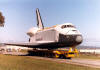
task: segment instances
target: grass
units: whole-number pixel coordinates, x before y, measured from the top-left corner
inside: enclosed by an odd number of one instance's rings
[[[28,50],[22,50],[24,49],[20,50],[20,52],[24,53],[28,53]]]
[[[100,69],[93,68],[80,66],[74,65],[63,63],[55,62],[47,60],[39,59],[35,59],[24,56],[16,56],[4,55],[0,55],[0,70],[100,70]]]

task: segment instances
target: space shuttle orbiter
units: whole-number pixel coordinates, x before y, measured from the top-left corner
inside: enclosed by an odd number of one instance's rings
[[[12,45],[21,46],[35,48],[40,48],[53,49],[65,47],[70,47],[78,45],[82,42],[82,35],[76,28],[72,23],[66,23],[58,25],[57,25],[50,27],[44,28],[44,26],[42,22],[41,15],[40,17],[39,9],[36,9],[37,23],[37,27],[34,27],[28,30],[30,31],[26,32],[28,33],[26,34],[30,36],[29,41],[29,43],[6,43],[6,45]]]

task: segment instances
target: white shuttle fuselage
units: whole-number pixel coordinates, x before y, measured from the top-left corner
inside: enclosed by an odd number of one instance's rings
[[[32,43],[38,43],[36,44],[41,43],[47,43],[50,44],[48,43],[52,44],[48,46],[46,45],[47,46],[42,46],[42,48],[46,48],[46,47],[50,48],[65,47],[70,47],[75,46],[81,43],[82,41],[82,35],[81,34],[72,23],[63,23],[65,24],[57,25],[52,27],[41,29],[34,27],[29,30],[27,34],[30,36],[29,42]]]

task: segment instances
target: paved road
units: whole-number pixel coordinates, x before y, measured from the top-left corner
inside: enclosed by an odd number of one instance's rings
[[[100,68],[100,60],[87,59],[80,59],[76,58],[78,59],[67,60],[66,63],[71,62],[69,63],[79,65],[91,67]]]
[[[31,58],[40,59],[51,60],[52,61],[64,63],[73,64],[81,66],[86,66],[96,68],[100,68],[100,60],[88,59],[84,59],[74,58],[70,60],[68,59],[59,59],[53,58],[39,57],[31,56]],[[29,55],[28,57],[30,57]]]

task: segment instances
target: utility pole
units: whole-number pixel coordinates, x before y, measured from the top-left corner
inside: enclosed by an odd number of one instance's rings
[[[2,14],[2,12],[0,12],[0,27],[4,27],[5,19],[5,18]]]

